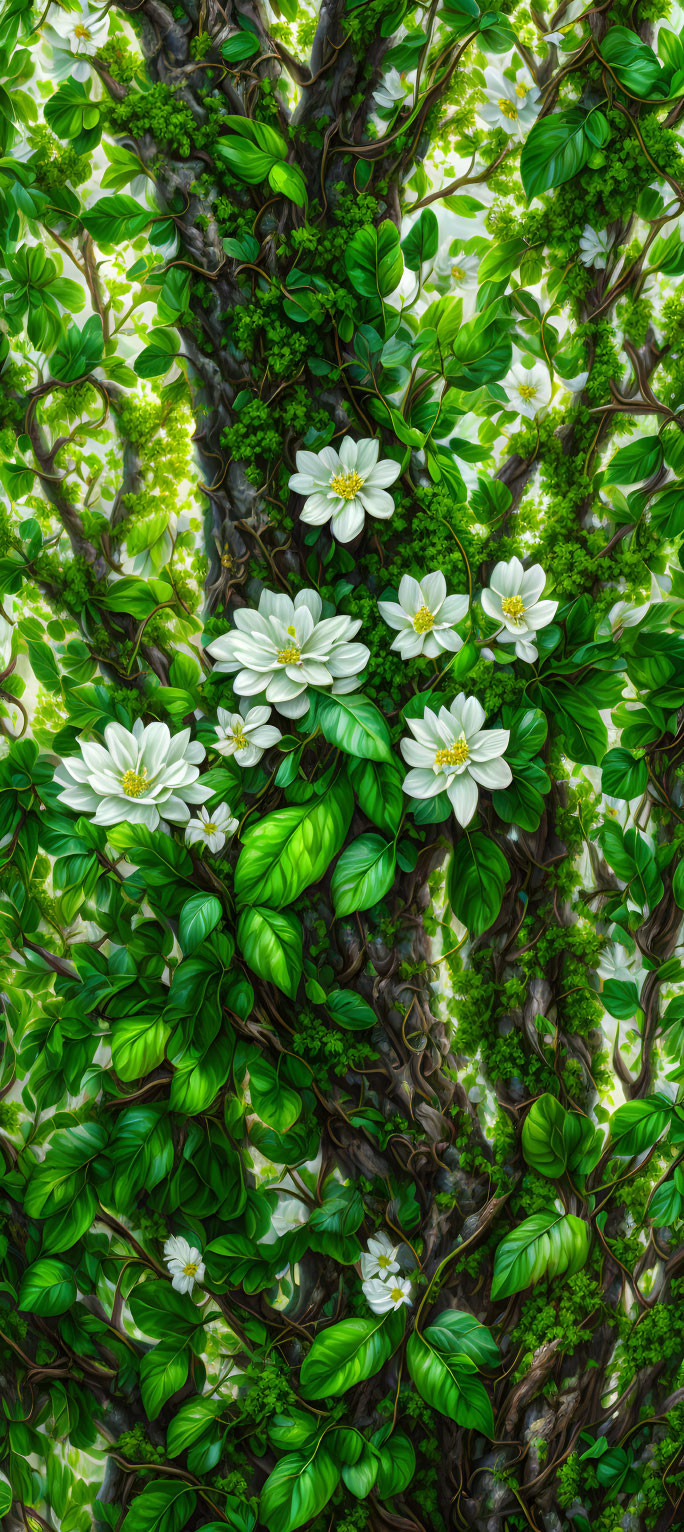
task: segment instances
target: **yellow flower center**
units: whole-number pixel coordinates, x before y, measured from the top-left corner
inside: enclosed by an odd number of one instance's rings
[[[390,1297],[391,1296],[393,1302],[397,1303],[404,1298],[404,1294],[401,1288],[395,1287],[391,1289]]]
[[[297,646],[293,644],[277,652],[277,659],[279,663],[284,665],[297,664],[300,660],[300,650]]]
[[[440,768],[447,766],[458,766],[463,764],[469,759],[469,750],[465,738],[454,742],[452,746],[436,751],[434,766]]]
[[[248,743],[246,735],[239,729],[235,729],[232,734],[233,740],[236,750],[246,749]]]
[[[512,597],[502,599],[502,609],[504,616],[515,621],[519,620],[524,616],[525,608],[523,600],[520,594]]]
[[[525,100],[527,93],[527,88],[522,85],[523,84],[516,83],[515,88],[515,92],[519,99]]]
[[[145,767],[141,774],[131,770],[125,772],[122,779],[122,786],[125,795],[134,798],[140,797],[145,791],[148,785],[147,769]]]
[[[416,613],[413,619],[413,623],[414,631],[418,634],[429,632],[433,628],[435,620],[434,616],[424,604]]]
[[[463,269],[455,263],[451,267],[451,276],[456,281],[461,281],[464,279],[465,273]]]
[[[204,824],[204,833],[208,835],[217,832],[218,826],[213,822],[209,821]]]
[[[498,103],[501,112],[509,121],[516,121],[518,116],[517,107],[507,98],[499,98]]]
[[[525,383],[520,385],[518,390],[521,398],[526,401],[530,401],[536,397],[538,391],[536,385],[529,383]]]
[[[346,501],[353,500],[365,481],[357,472],[348,473],[340,473],[332,476],[330,482],[331,489],[339,496]]]
[[[198,1268],[196,1263],[190,1262],[184,1266],[183,1271],[185,1275],[192,1276],[194,1277],[196,1273]]]
[[[88,28],[81,23],[76,25],[74,29],[74,36],[79,39],[91,39],[91,34]]]

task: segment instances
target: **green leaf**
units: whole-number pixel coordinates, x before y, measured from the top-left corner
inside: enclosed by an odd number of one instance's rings
[[[631,1158],[644,1152],[653,1146],[670,1123],[673,1111],[672,1104],[666,1096],[658,1094],[627,1102],[617,1109],[610,1119],[610,1148],[614,1154]]]
[[[394,846],[371,832],[366,832],[349,845],[339,858],[331,878],[331,889],[336,917],[342,917],[370,908],[381,900],[392,886],[395,874],[396,858]]]
[[[381,1501],[406,1491],[414,1476],[416,1467],[415,1451],[409,1438],[400,1431],[393,1432],[387,1440],[383,1440],[387,1434],[387,1427],[381,1427],[370,1439],[379,1454],[377,1476],[375,1482],[375,1493]]]
[[[345,248],[345,266],[352,285],[361,296],[373,298],[379,295],[382,299],[393,292],[401,279],[403,268],[399,233],[395,225],[388,219],[376,227],[366,225],[357,230]]]
[[[82,214],[83,225],[97,243],[109,246],[132,240],[145,229],[154,215],[147,209],[141,208],[139,201],[127,194],[116,194],[99,199],[92,208]]]
[[[629,751],[616,746],[604,755],[602,762],[602,789],[605,794],[624,800],[629,800],[641,796],[645,790],[648,782],[648,772],[645,760],[636,760]]]
[[[4,1473],[0,1472],[0,1517],[4,1517],[10,1512],[12,1504],[13,1496],[11,1487]]]
[[[362,761],[393,762],[389,731],[382,715],[372,702],[361,695],[341,696],[323,696],[319,695],[317,705],[317,720],[326,739],[349,755],[359,757]]]
[[[183,1532],[194,1512],[197,1502],[196,1492],[184,1482],[177,1480],[159,1479],[146,1483],[140,1494],[136,1496],[123,1522],[121,1532]]]
[[[587,114],[577,107],[571,107],[538,120],[532,127],[522,148],[520,162],[520,173],[528,202],[540,194],[564,183],[579,173],[586,163],[591,151],[591,143],[586,133]]]
[[[302,970],[302,929],[295,917],[276,910],[255,907],[244,911],[239,917],[236,935],[237,943],[248,965],[258,977],[274,984],[291,999],[295,998]]]
[[[274,161],[268,172],[268,181],[273,191],[280,193],[299,206],[305,206],[307,199],[307,191],[306,182],[301,170],[296,166],[280,161]]]
[[[338,990],[330,993],[325,1002],[327,1008],[336,1024],[346,1030],[354,1031],[367,1029],[376,1024],[378,1018],[368,1003],[353,991]]]
[[[206,937],[220,922],[222,915],[221,903],[216,896],[199,893],[190,897],[184,904],[180,913],[179,928],[179,941],[185,955],[189,955],[203,942]]]
[[[140,1384],[142,1401],[148,1420],[156,1419],[164,1405],[186,1383],[189,1367],[189,1351],[185,1342],[177,1339],[162,1342],[143,1356],[140,1363]]]
[[[349,777],[363,813],[385,834],[393,837],[399,828],[403,816],[405,803],[400,772],[393,766],[372,760],[352,759],[348,767]]]
[[[255,1111],[264,1123],[279,1133],[287,1133],[301,1115],[302,1107],[302,1100],[298,1093],[285,1083],[273,1066],[262,1055],[255,1055],[249,1062],[249,1080],[250,1098]]]
[[[176,1457],[198,1439],[225,1407],[224,1399],[199,1396],[183,1402],[176,1410],[167,1430],[167,1452],[170,1458]]]
[[[53,1258],[41,1258],[28,1267],[22,1278],[19,1295],[18,1305],[19,1311],[32,1312],[44,1317],[51,1317],[65,1313],[75,1301],[77,1292],[75,1277],[71,1268],[64,1263]]]
[[[431,1406],[466,1429],[475,1429],[492,1438],[494,1434],[494,1423],[492,1407],[485,1388],[478,1376],[476,1363],[466,1355],[442,1353],[434,1348],[424,1334],[414,1331],[408,1341],[406,1355],[409,1372],[419,1394]]]
[[[397,1348],[403,1335],[405,1320],[401,1309],[384,1316],[349,1318],[327,1328],[317,1335],[302,1365],[300,1387],[303,1398],[314,1400],[341,1395],[356,1384],[376,1374]]]
[[[260,1502],[260,1519],[271,1532],[292,1532],[312,1520],[327,1504],[335,1490],[340,1478],[340,1470],[325,1447],[321,1444],[310,1453],[303,1451],[286,1454],[278,1463],[263,1486]]]
[[[545,1277],[549,1280],[556,1276],[574,1274],[582,1268],[588,1256],[591,1236],[589,1226],[576,1216],[549,1211],[537,1213],[528,1218],[503,1239],[496,1250],[491,1295],[493,1301],[511,1296]]]
[[[639,1006],[639,992],[635,981],[613,980],[604,981],[601,992],[601,999],[607,1012],[612,1016],[618,1019],[625,1020],[634,1016]]]
[[[480,832],[466,834],[455,848],[448,871],[448,887],[451,906],[456,917],[475,936],[487,930],[498,916],[510,871],[507,860],[495,842]]]
[[[152,1017],[148,1014],[136,1013],[123,1018],[115,1024],[111,1044],[113,1069],[122,1081],[129,1082],[140,1079],[159,1066],[164,1058],[165,1048],[171,1029],[160,1016]]]
[[[246,833],[235,873],[235,896],[238,903],[256,904],[278,909],[293,902],[309,886],[319,881],[344,842],[353,812],[353,794],[345,776],[340,776],[324,795],[276,812],[262,820]]]
[[[601,56],[608,65],[618,82],[629,92],[639,97],[648,97],[655,93],[654,89],[664,74],[655,52],[636,33],[623,26],[612,26],[599,45]]]
[[[439,235],[439,226],[437,217],[432,208],[424,208],[401,245],[405,263],[409,270],[419,272],[422,263],[432,259],[437,254]]]
[[[51,356],[50,367],[53,377],[62,381],[74,381],[93,371],[102,361],[104,349],[102,322],[98,314],[94,314],[86,321],[82,329],[71,325]]]
[[[424,1331],[425,1338],[433,1348],[446,1354],[463,1355],[469,1358],[479,1367],[497,1368],[500,1362],[499,1348],[488,1329],[470,1313],[453,1309],[445,1309]]]
[[[567,1164],[567,1151],[564,1133],[567,1114],[561,1104],[553,1095],[546,1093],[534,1102],[523,1124],[522,1137],[522,1150],[528,1166],[553,1180],[563,1174]]]
[[[643,435],[615,453],[608,465],[606,472],[606,482],[612,484],[633,484],[649,478],[663,465],[663,445],[658,435]]]

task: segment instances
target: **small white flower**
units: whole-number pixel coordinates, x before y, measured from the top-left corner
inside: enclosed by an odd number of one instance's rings
[[[351,542],[363,529],[366,513],[379,519],[390,519],[394,511],[394,500],[385,490],[399,478],[400,465],[390,460],[378,461],[379,443],[376,437],[355,441],[347,435],[341,443],[339,453],[329,445],[317,453],[302,450],[296,454],[297,472],[290,477],[289,488],[307,497],[300,518],[305,523],[321,526],[331,520],[331,530],[339,542]]]
[[[607,228],[596,232],[587,222],[579,242],[580,258],[585,268],[593,267],[598,270],[605,269],[610,250],[614,242],[614,236],[610,234]]]
[[[386,111],[390,111],[406,97],[408,87],[402,80],[400,73],[396,68],[390,67],[384,75],[379,85],[375,90],[373,99],[378,107]]]
[[[53,73],[57,80],[65,79],[70,73],[76,80],[85,81],[92,72],[86,60],[94,55],[107,37],[109,25],[107,12],[102,13],[90,9],[85,0],[77,0],[75,7],[69,10],[54,3],[50,6],[47,23],[43,29],[45,38],[53,50]]]
[[[617,637],[624,628],[636,626],[643,620],[650,608],[650,601],[636,607],[629,603],[621,600],[614,604],[608,614],[607,620],[610,627],[612,636]]]
[[[235,613],[235,629],[214,640],[208,647],[208,653],[217,661],[216,670],[230,674],[238,672],[232,686],[237,694],[247,696],[265,693],[266,699],[288,718],[302,717],[308,709],[308,686],[331,688],[336,695],[357,689],[360,674],[370,657],[366,645],[349,642],[361,626],[361,620],[341,615],[321,620],[322,602],[317,592],[303,589],[292,602],[290,596],[262,591],[258,611],[240,607]]]
[[[370,1308],[375,1314],[382,1314],[398,1309],[404,1305],[412,1305],[412,1289],[410,1279],[394,1275],[387,1283],[376,1277],[362,1283],[363,1291]]]
[[[245,769],[257,764],[266,749],[278,743],[282,737],[280,729],[267,723],[272,709],[267,706],[259,706],[242,713],[231,713],[218,707],[218,723],[216,729],[216,742],[214,747],[219,754],[226,757],[234,756],[237,763]]]
[[[451,254],[446,250],[442,250],[435,260],[430,277],[430,283],[442,294],[451,293],[455,296],[461,296],[464,301],[464,314],[473,307],[474,298],[477,291],[477,280],[480,261],[480,256],[459,253]]]
[[[182,1293],[190,1293],[195,1283],[203,1281],[205,1270],[201,1252],[198,1248],[191,1246],[185,1238],[180,1236],[171,1236],[164,1244],[164,1258],[169,1272],[172,1276],[172,1287]]]
[[[551,400],[552,390],[548,370],[541,363],[535,362],[531,369],[519,363],[514,364],[505,381],[504,385],[512,407],[522,416],[532,419],[547,409]]]
[[[398,651],[404,659],[423,654],[433,659],[443,650],[459,651],[464,641],[453,630],[453,626],[467,614],[469,604],[467,595],[446,595],[446,579],[441,571],[436,571],[419,581],[408,575],[403,576],[399,587],[398,602],[378,601],[378,609],[385,622],[393,629],[398,630],[398,636],[392,641],[391,648]]]
[[[222,804],[210,812],[203,806],[199,811],[198,816],[190,821],[185,830],[185,841],[188,846],[198,843],[206,845],[210,852],[217,853],[224,847],[227,837],[232,837],[237,829],[239,821],[232,816],[230,807],[226,804]]]
[[[487,102],[477,106],[478,115],[489,128],[502,128],[508,134],[517,133],[521,140],[526,136],[536,119],[539,110],[540,92],[527,73],[520,74],[513,80],[496,67],[488,66],[485,71]]]
[[[305,1224],[309,1216],[309,1209],[300,1197],[286,1195],[279,1198],[278,1204],[271,1216],[271,1224],[277,1237],[281,1237]]]
[[[388,1235],[382,1232],[376,1236],[369,1238],[367,1252],[362,1253],[361,1260],[362,1277],[367,1281],[373,1278],[378,1277],[385,1279],[399,1270],[399,1264],[396,1258],[399,1248],[393,1245]]]
[[[505,644],[514,643],[517,657],[530,663],[538,658],[538,653],[534,637],[537,631],[551,623],[558,607],[558,602],[539,600],[547,580],[542,565],[533,565],[526,571],[517,556],[508,561],[498,563],[491,574],[489,586],[483,590],[481,598],[482,606],[486,614],[502,624],[504,630],[498,636],[498,642]]]
[[[620,944],[607,944],[603,950],[597,966],[597,974],[604,982],[608,980],[616,980],[625,981],[634,977],[636,970],[636,952],[631,952]]]
[[[461,691],[448,708],[442,707],[437,715],[427,707],[423,719],[407,719],[414,738],[401,740],[401,752],[411,769],[403,782],[403,790],[412,797],[425,800],[446,790],[458,823],[465,827],[475,815],[478,799],[478,784],[490,790],[507,787],[513,779],[511,769],[502,758],[510,737],[509,731],[498,729],[482,730],[486,714],[476,698],[467,698]]]
[[[145,727],[139,718],[130,732],[117,722],[110,722],[104,730],[105,746],[89,741],[80,740],[81,758],[68,758],[59,763],[54,780],[66,790],[60,794],[60,800],[79,813],[93,814],[95,824],[107,826],[126,821],[156,829],[161,818],[185,826],[190,816],[188,804],[201,804],[213,791],[199,780],[199,764],[205,757],[204,746],[190,739],[190,729],[184,729],[172,737],[166,723],[155,722]]]

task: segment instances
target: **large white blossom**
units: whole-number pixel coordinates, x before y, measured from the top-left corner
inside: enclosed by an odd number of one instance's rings
[[[203,1281],[205,1270],[201,1250],[192,1246],[183,1236],[171,1236],[164,1244],[164,1258],[169,1272],[172,1276],[172,1287],[182,1293],[190,1293],[195,1283]]]
[[[107,826],[126,821],[156,829],[161,818],[184,826],[190,817],[189,805],[201,804],[213,791],[199,782],[199,764],[205,757],[204,746],[190,738],[190,729],[184,729],[172,737],[166,723],[155,722],[145,726],[139,718],[130,731],[118,722],[109,722],[104,731],[105,745],[90,741],[80,740],[81,757],[68,757],[60,763],[55,773],[55,781],[65,789],[60,795],[61,802],[80,813],[93,815],[95,824]]]
[[[457,821],[465,827],[476,813],[479,785],[491,790],[508,787],[512,779],[510,767],[502,758],[510,737],[508,730],[496,729],[482,730],[486,714],[477,699],[459,693],[448,708],[442,707],[437,715],[427,707],[423,719],[407,719],[414,738],[403,738],[400,751],[411,768],[403,783],[404,792],[413,797],[425,800],[446,790]]]
[[[598,270],[605,269],[611,247],[614,241],[614,236],[610,234],[607,228],[596,231],[587,222],[579,242],[580,259],[585,267],[593,267]]]
[[[412,1286],[409,1278],[394,1274],[388,1282],[378,1278],[373,1278],[363,1282],[362,1286],[364,1295],[372,1312],[382,1314],[397,1310],[405,1305],[410,1306],[412,1302]]]
[[[282,736],[280,729],[267,723],[272,709],[267,706],[258,706],[242,712],[232,713],[219,707],[217,711],[218,720],[214,749],[224,757],[234,756],[237,763],[245,769],[258,763],[266,749],[278,743]]]
[[[466,595],[447,596],[446,579],[441,571],[436,571],[419,581],[408,575],[403,576],[399,586],[398,602],[378,601],[378,609],[385,622],[398,632],[390,647],[398,651],[404,659],[423,654],[432,659],[444,650],[458,651],[464,642],[454,630],[454,625],[466,615],[469,603]]]
[[[502,128],[508,134],[517,133],[522,140],[535,122],[540,106],[540,92],[526,72],[519,73],[514,80],[494,66],[488,66],[485,71],[486,102],[477,106],[478,115],[489,128]]]
[[[391,460],[378,461],[379,443],[376,437],[355,441],[347,435],[340,445],[339,453],[331,446],[324,447],[319,453],[301,451],[296,454],[297,472],[290,477],[289,488],[306,497],[300,520],[319,527],[331,520],[331,530],[339,542],[351,542],[363,529],[366,513],[379,519],[389,519],[394,513],[394,500],[386,491],[399,477],[400,465]]]
[[[48,10],[47,23],[43,28],[43,35],[53,50],[53,75],[56,80],[64,80],[70,75],[75,79],[82,82],[89,78],[92,71],[87,60],[95,54],[105,41],[108,33],[109,25],[107,12],[90,8],[86,0],[77,0],[76,7],[68,10],[54,2]]]
[[[536,632],[551,623],[557,610],[558,602],[540,600],[547,578],[541,565],[534,565],[525,570],[520,560],[514,556],[511,560],[498,562],[490,577],[490,585],[482,591],[481,603],[485,613],[502,625],[502,631],[497,635],[498,643],[514,644],[517,657],[528,662],[536,661],[538,654],[535,639]]]
[[[233,816],[229,805],[221,804],[210,812],[204,805],[200,810],[197,817],[190,820],[185,830],[185,840],[187,845],[201,844],[206,846],[210,852],[216,853],[223,849],[227,838],[233,836],[238,827],[239,821]]]
[[[361,1268],[363,1279],[368,1280],[378,1277],[384,1280],[399,1271],[399,1262],[397,1261],[398,1247],[393,1245],[388,1235],[383,1232],[369,1238],[367,1251],[361,1255]]]
[[[511,405],[519,414],[528,418],[533,418],[547,409],[552,397],[552,386],[547,368],[536,361],[532,367],[526,367],[519,363],[514,364],[506,378],[504,386]]]
[[[341,615],[321,620],[322,602],[317,592],[303,589],[293,600],[287,595],[262,591],[258,611],[244,607],[235,612],[235,629],[213,641],[207,648],[219,671],[236,676],[232,686],[238,695],[249,696],[261,694],[287,718],[303,717],[308,707],[307,687],[330,688],[335,694],[351,692],[357,688],[360,674],[370,657],[366,645],[350,642],[360,627],[362,621]]]

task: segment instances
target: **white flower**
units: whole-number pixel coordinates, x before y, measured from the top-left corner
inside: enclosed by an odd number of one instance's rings
[[[70,75],[80,81],[87,79],[91,71],[86,59],[94,55],[107,37],[109,25],[107,14],[91,10],[85,0],[77,0],[75,7],[69,10],[54,3],[50,6],[47,24],[44,28],[44,34],[54,53],[54,77],[60,81]]]
[[[205,1270],[201,1252],[198,1248],[191,1246],[185,1238],[180,1236],[171,1236],[164,1244],[164,1258],[169,1272],[172,1276],[172,1287],[183,1294],[191,1292],[195,1282],[202,1282]]]
[[[533,418],[546,409],[550,403],[552,391],[548,370],[540,363],[535,362],[531,369],[519,363],[514,364],[505,381],[505,388],[512,406],[519,414],[528,418]]]
[[[607,228],[596,232],[587,222],[579,242],[580,258],[585,267],[593,267],[599,271],[606,267],[608,256],[614,240],[614,236],[610,234]]]
[[[279,1198],[277,1206],[271,1216],[271,1224],[277,1237],[281,1237],[305,1224],[309,1216],[309,1209],[300,1197],[286,1195]]]
[[[402,80],[400,73],[396,68],[390,66],[374,93],[374,100],[377,106],[386,111],[391,111],[397,103],[403,100],[407,93],[407,86]]]
[[[288,595],[262,591],[258,611],[242,607],[235,612],[235,629],[213,641],[208,647],[209,654],[217,661],[216,670],[230,674],[238,673],[232,686],[238,695],[262,694],[288,718],[304,716],[308,705],[307,686],[330,687],[335,694],[352,692],[358,686],[359,676],[370,656],[366,645],[349,642],[361,626],[361,620],[339,615],[321,621],[322,601],[317,591],[299,591],[293,602]]]
[[[205,757],[204,746],[190,739],[190,729],[185,729],[172,737],[165,723],[155,722],[145,727],[139,718],[130,732],[119,722],[109,722],[104,732],[105,746],[89,741],[80,740],[81,758],[69,758],[61,762],[55,773],[55,781],[66,789],[60,796],[61,801],[80,813],[93,813],[95,824],[112,825],[126,821],[156,829],[161,817],[173,823],[185,825],[190,817],[188,804],[201,804],[213,790],[200,783],[198,765]]]
[[[371,1279],[362,1283],[364,1295],[372,1312],[380,1314],[399,1309],[402,1305],[412,1305],[412,1290],[410,1280],[404,1277],[394,1276],[387,1283],[378,1278]]]
[[[220,851],[225,844],[227,837],[232,837],[237,829],[239,821],[232,815],[229,805],[223,803],[210,812],[203,806],[199,811],[198,816],[190,821],[185,830],[185,841],[187,845],[202,843],[213,853]]]
[[[636,607],[627,602],[621,600],[614,604],[608,614],[607,620],[613,636],[617,637],[624,628],[636,626],[643,620],[650,608],[650,601]]]
[[[554,601],[539,601],[547,579],[541,565],[533,565],[526,571],[517,556],[509,561],[497,563],[492,573],[489,586],[483,590],[481,598],[482,606],[486,614],[502,624],[504,631],[498,635],[498,642],[505,644],[514,643],[517,657],[531,663],[538,658],[538,653],[534,637],[535,632],[551,623],[559,604]]]
[[[443,791],[447,792],[456,818],[462,826],[467,825],[475,814],[478,798],[478,784],[488,789],[500,789],[508,786],[513,778],[510,768],[502,758],[509,741],[509,731],[500,729],[482,730],[485,714],[479,702],[461,692],[452,702],[449,709],[442,707],[438,715],[427,707],[423,719],[407,719],[414,737],[401,740],[401,752],[411,768],[403,783],[404,792],[419,799],[432,797]]]
[[[485,71],[487,102],[478,106],[478,114],[486,125],[492,128],[502,128],[508,135],[516,132],[521,139],[526,136],[536,119],[539,108],[540,93],[528,74],[519,75],[513,80],[496,67],[488,66]]]
[[[631,952],[619,943],[606,945],[602,951],[597,968],[597,974],[604,982],[608,980],[616,980],[625,981],[634,977],[636,970],[636,953]]]
[[[282,737],[280,730],[267,722],[272,710],[267,705],[249,709],[244,713],[230,713],[219,706],[215,749],[220,755],[229,757],[234,755],[237,763],[245,769],[258,763],[266,749],[276,744]]]
[[[399,1264],[396,1259],[398,1247],[393,1246],[389,1236],[383,1232],[368,1240],[368,1249],[361,1257],[361,1268],[363,1278],[367,1281],[373,1278],[378,1277],[385,1279],[399,1270]]]
[[[378,461],[379,443],[376,437],[355,441],[347,435],[341,443],[339,452],[327,445],[317,454],[310,451],[299,451],[296,456],[297,472],[290,477],[289,488],[307,497],[300,518],[305,523],[321,526],[331,520],[333,533],[340,542],[350,542],[363,530],[366,512],[375,518],[388,519],[394,514],[394,500],[385,490],[400,476],[400,465],[390,460]]]
[[[419,581],[407,575],[403,576],[399,586],[398,603],[378,601],[378,609],[385,622],[399,633],[390,646],[405,659],[422,654],[434,659],[442,650],[458,651],[464,642],[453,630],[453,625],[461,620],[468,611],[468,597],[464,595],[447,596],[445,577],[441,571],[436,571]]]
[[[480,256],[458,253],[454,255],[443,249],[436,258],[430,276],[430,283],[441,293],[451,293],[464,299],[464,314],[473,307],[473,302],[477,289],[477,280],[480,261]]]

